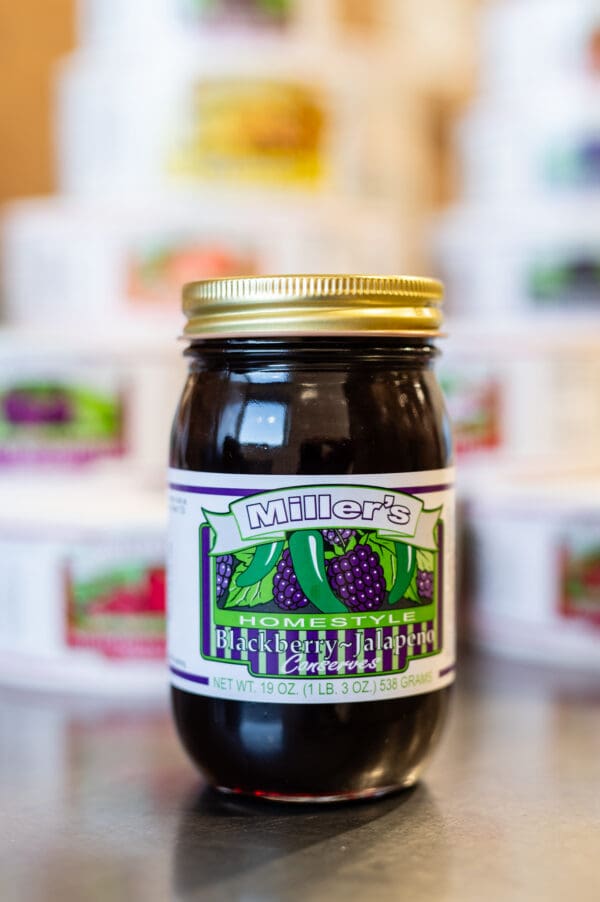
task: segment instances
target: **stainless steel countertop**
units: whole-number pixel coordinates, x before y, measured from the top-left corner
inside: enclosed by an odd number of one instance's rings
[[[0,899],[4,902],[107,900],[246,900],[418,900],[588,902],[600,901],[600,678],[596,675],[552,671],[490,659],[465,660],[450,726],[423,783],[413,791],[379,801],[346,806],[302,808],[221,798],[205,788],[179,748],[165,706],[129,705],[4,690],[0,691]]]

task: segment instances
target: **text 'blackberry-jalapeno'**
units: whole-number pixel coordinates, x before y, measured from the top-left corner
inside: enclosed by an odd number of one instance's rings
[[[189,373],[174,420],[171,444],[170,494],[169,657],[175,718],[182,742],[212,784],[222,790],[280,800],[323,801],[369,797],[413,785],[440,733],[454,676],[454,606],[453,591],[454,521],[450,431],[433,368],[441,322],[441,284],[420,278],[316,275],[217,280],[190,284],[183,291]]]

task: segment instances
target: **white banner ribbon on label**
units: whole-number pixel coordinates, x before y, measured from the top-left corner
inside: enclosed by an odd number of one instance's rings
[[[423,502],[419,499],[402,493],[366,486],[327,486],[319,485],[262,493],[240,499],[229,505],[230,513],[218,513],[204,509],[203,513],[216,536],[210,554],[220,555],[254,547],[269,542],[283,541],[288,533],[296,528],[307,529],[363,528],[372,530],[380,536],[432,551],[436,550],[434,531],[442,509],[423,510]]]

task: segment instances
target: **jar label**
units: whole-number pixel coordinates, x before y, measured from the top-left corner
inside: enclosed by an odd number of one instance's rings
[[[265,26],[286,26],[292,19],[294,8],[293,0],[277,0],[269,2],[261,0],[198,0],[180,0],[179,5],[182,18],[185,25],[196,24],[204,25],[213,23],[222,26],[233,26],[237,24],[247,24],[260,27]]]
[[[66,643],[70,648],[87,649],[114,660],[164,660],[165,584],[164,563],[159,555],[124,547],[121,537],[121,548],[95,546],[78,549],[63,566],[67,599],[66,612],[67,616]]]
[[[168,592],[168,635],[172,685],[191,693],[255,702],[324,703],[374,700],[422,694],[449,685],[454,679],[454,510],[453,471],[449,469],[414,473],[341,476],[254,476],[194,472],[170,469],[170,526]]]
[[[246,247],[241,240],[232,237],[228,240],[191,234],[174,237],[168,234],[154,233],[130,244],[127,250],[126,273],[126,290],[129,301],[136,306],[173,306],[178,303],[182,284],[192,280],[220,277],[227,278],[254,274],[259,268],[258,250],[254,247]]]
[[[125,452],[126,389],[118,376],[108,372],[103,374],[91,373],[77,366],[61,367],[60,374],[52,373],[52,366],[24,365],[16,372],[14,364],[9,364],[0,371],[0,465],[73,465],[107,457],[122,456]]]

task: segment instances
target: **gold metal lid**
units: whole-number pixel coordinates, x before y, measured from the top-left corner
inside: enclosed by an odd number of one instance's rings
[[[408,276],[312,275],[284,275],[249,278],[232,278],[205,280],[187,284],[183,290],[183,311],[188,320],[183,336],[190,338],[243,337],[274,335],[305,335],[364,334],[418,336],[439,336],[442,322],[443,285],[437,280]]]

